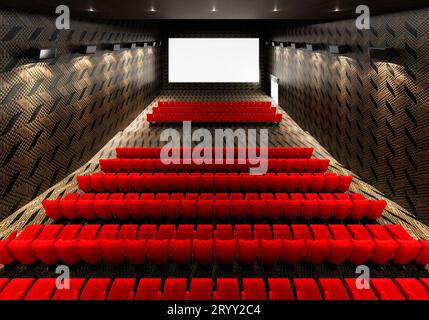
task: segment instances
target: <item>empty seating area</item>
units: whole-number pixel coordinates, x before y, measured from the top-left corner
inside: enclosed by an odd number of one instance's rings
[[[98,193],[70,194],[54,200],[44,200],[43,204],[47,216],[55,220],[63,218],[71,220],[82,218],[89,220],[99,218],[105,220],[120,219],[157,219],[166,218],[170,220],[185,219],[191,220],[196,218],[207,220],[215,218],[221,220],[231,219],[240,220],[248,218],[256,221],[266,218],[271,220],[316,219],[326,220],[331,219],[341,220],[348,219],[359,220],[365,217],[374,221],[380,217],[386,205],[385,200],[368,200],[361,194],[355,193],[239,193],[161,193]]]
[[[352,180],[352,176],[340,176],[335,173],[268,173],[264,175],[251,175],[248,173],[190,173],[184,172],[182,173],[97,173],[87,175],[77,176],[78,185],[81,190],[85,192],[190,192],[344,192],[348,190]]]
[[[88,280],[81,278],[70,278],[69,289],[56,289],[56,278],[18,278],[14,279],[0,278],[0,300],[162,300],[289,300],[429,300],[429,278],[418,279],[410,278],[375,278],[370,280],[370,287],[366,289],[356,289],[356,279],[352,278],[339,279],[335,278],[321,278],[317,279],[309,278],[268,278],[266,282],[261,278],[243,278],[240,284],[237,278],[218,278],[215,282],[210,278],[193,278],[189,281],[185,278],[168,278],[163,281],[159,278],[147,278],[139,280],[134,278],[92,278]]]
[[[24,264],[31,264],[39,261],[46,264],[52,264],[60,262],[70,265],[83,261],[90,264],[97,264],[105,261],[114,264],[128,262],[138,264],[148,262],[164,264],[170,261],[180,264],[192,262],[206,264],[216,261],[222,264],[230,264],[236,261],[243,264],[252,264],[259,261],[265,264],[274,264],[280,261],[289,264],[295,264],[302,261],[312,264],[328,263],[337,264],[347,261],[357,265],[370,262],[381,265],[390,262],[405,264],[412,262],[425,265],[429,263],[429,240],[415,240],[399,225],[346,225],[294,224],[290,226],[283,224],[275,224],[271,226],[267,224],[238,224],[234,226],[229,224],[217,224],[215,228],[210,224],[198,224],[195,228],[194,224],[162,224],[158,226],[154,224],[107,224],[103,225],[91,224],[84,225],[74,224],[62,225],[56,224],[46,226],[42,225],[30,225],[19,234],[14,233],[8,239],[0,241],[0,263],[6,265],[17,261]]]
[[[230,163],[197,164],[201,157],[189,156],[202,150],[190,148],[176,148],[168,152],[169,157],[178,156],[179,163],[165,164],[160,160],[165,156],[161,148],[127,148],[117,148],[117,159],[100,159],[100,172],[77,176],[78,185],[82,192],[67,194],[57,198],[43,200],[43,206],[47,217],[60,222],[78,220],[73,224],[32,224],[0,241],[0,263],[9,267],[16,264],[73,265],[84,264],[92,266],[103,264],[116,266],[126,264],[138,265],[151,264],[158,269],[168,264],[206,266],[211,264],[249,266],[260,264],[266,267],[282,265],[288,268],[301,264],[314,266],[325,264],[333,268],[343,264],[354,266],[368,264],[381,266],[394,265],[398,268],[407,265],[421,267],[429,263],[429,240],[414,239],[400,224],[376,224],[386,206],[386,201],[365,198],[364,194],[349,192],[352,177],[328,172],[329,160],[311,158],[313,150],[309,148],[273,148],[250,150],[241,148],[207,149],[208,159],[213,160],[218,156],[234,160]],[[428,299],[427,279],[407,278],[372,278],[369,290],[356,288],[356,279],[327,278],[313,279],[296,277],[288,278],[193,278],[99,278],[71,279],[72,290],[58,290],[53,279],[46,278],[0,279],[0,299],[33,299],[128,300],[155,299],[175,300],[179,299],[264,300],[385,300]],[[251,166],[249,155],[255,151],[259,154],[266,153],[268,173],[253,175],[249,173]]]
[[[159,101],[157,106],[152,109],[152,113],[147,113],[147,121],[153,123],[164,123],[188,121],[206,123],[240,123],[244,122],[261,123],[280,123],[282,119],[282,114],[276,112],[276,107],[271,106],[271,102],[267,101]]]

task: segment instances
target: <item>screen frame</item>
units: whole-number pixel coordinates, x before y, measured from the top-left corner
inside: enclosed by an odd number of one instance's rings
[[[261,85],[261,72],[262,74],[261,65],[261,37],[240,37],[236,38],[226,37],[170,37],[165,40],[167,50],[166,48],[167,64],[167,81],[169,85],[194,84],[194,85],[201,84],[214,84],[212,85],[221,84],[231,84],[229,85],[246,84]],[[257,41],[257,77],[257,81],[194,81],[171,81],[170,66],[170,40],[219,40],[217,39],[224,40],[232,41],[241,40],[250,40]]]

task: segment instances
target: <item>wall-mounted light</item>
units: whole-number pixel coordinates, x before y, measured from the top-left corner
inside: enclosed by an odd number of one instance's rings
[[[398,57],[399,55],[398,51],[396,49],[388,47],[377,48],[375,47],[369,47],[368,50],[368,54],[370,59],[383,60],[392,60]]]
[[[290,46],[289,45],[289,43],[287,42],[281,41],[283,42],[279,42],[280,47],[283,48]]]
[[[136,43],[128,43],[124,44],[124,46],[125,48],[134,49],[138,46],[137,45]]]
[[[329,48],[329,52],[332,54],[345,54],[350,52],[351,51],[349,46],[347,45],[330,45]]]
[[[114,51],[119,51],[121,49],[121,45],[119,44],[108,44],[106,47],[107,50]]]
[[[79,49],[79,53],[86,54],[95,54],[97,49],[96,45],[81,45]]]
[[[306,49],[310,51],[316,51],[321,50],[323,49],[323,45],[321,44],[306,44]]]
[[[271,46],[274,47],[278,46],[278,42],[276,41],[271,41]]]
[[[51,59],[56,57],[57,55],[57,49],[55,48],[33,48],[28,51],[28,57],[32,59],[38,60]]]
[[[292,42],[291,44],[291,48],[296,49],[302,48],[306,46],[305,45],[304,43]]]

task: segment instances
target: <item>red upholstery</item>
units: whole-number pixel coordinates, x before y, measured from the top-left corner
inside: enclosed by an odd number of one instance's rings
[[[192,148],[180,147],[178,148],[171,148],[170,156],[174,158],[173,155],[178,154],[180,158],[189,157],[199,150],[198,156],[204,155],[206,157],[208,154],[210,158],[215,159],[216,154],[220,154],[223,158],[243,158],[250,157],[252,150],[242,147],[229,147],[219,148],[215,147],[211,148],[202,148],[198,149]],[[269,159],[278,158],[287,158],[292,159],[307,158],[311,158],[313,152],[313,148],[303,147],[268,147],[263,150],[259,147],[255,147],[254,152],[259,155],[263,152],[267,152]],[[118,147],[116,150],[116,155],[118,159],[124,158],[133,159],[131,158],[150,159],[159,159],[161,154],[162,147]]]
[[[77,217],[86,218],[86,220],[92,220],[96,218],[105,219],[125,219],[129,218],[142,219],[148,217],[156,219],[165,217],[171,220],[182,218],[193,219],[197,217],[210,220],[213,216],[219,219],[226,219],[231,218],[237,220],[247,218],[258,220],[265,218],[276,220],[281,218],[289,220],[298,217],[305,219],[312,219],[318,217],[320,212],[326,209],[325,205],[328,201],[332,206],[331,218],[338,219],[351,218],[346,215],[336,216],[335,209],[342,206],[346,203],[350,203],[350,208],[354,207],[353,194],[347,194],[347,199],[341,200],[325,200],[317,194],[294,194],[278,193],[250,194],[232,193],[224,198],[219,200],[220,194],[207,194],[203,196],[196,194],[175,193],[171,195],[162,193],[148,194],[128,193],[127,195],[120,193],[107,194],[103,200],[87,200],[86,194],[77,194],[73,206],[78,213]],[[62,203],[69,201],[57,197],[57,199],[43,201],[43,205],[48,216],[56,220],[65,218]],[[411,244],[404,239],[397,239],[401,244],[403,258],[399,261],[405,262],[417,254],[417,247],[410,248]],[[361,212],[363,217],[368,217],[374,213],[371,209],[374,205],[378,207],[378,214],[380,216],[386,204],[385,200],[360,200],[368,203],[366,211]],[[80,230],[70,229],[63,236],[65,241]],[[81,216],[79,207],[84,207],[85,216]],[[210,204],[210,212],[207,211]]]
[[[152,112],[147,114],[147,120],[150,122],[178,122],[187,121],[216,123],[217,122],[281,122],[282,114],[276,114],[276,108],[271,106],[270,102],[249,101],[237,102],[197,102],[189,101],[187,102],[173,101],[171,102],[159,102],[157,107],[152,108]]]
[[[91,278],[87,281],[79,278],[70,278],[70,289],[56,289],[55,284],[56,278],[41,278],[36,280],[32,278],[10,279],[0,278],[0,300],[106,300],[158,300],[162,299],[169,300],[264,300],[268,298],[272,300],[301,300],[405,300],[428,300],[429,292],[427,286],[427,279],[397,278],[393,279],[383,278],[371,278],[369,289],[358,289],[353,278],[340,279],[332,278],[311,279],[305,278],[294,278],[290,280],[286,278],[268,278],[266,284],[263,278],[243,278],[240,285],[238,278],[219,278],[213,281],[208,278],[168,278],[163,281],[159,278],[143,278],[139,280],[132,278]]]
[[[303,278],[294,278],[293,281],[297,298],[297,300],[322,300],[322,297],[317,283],[315,279]]]
[[[290,264],[295,264],[302,261],[312,264],[319,264],[325,262],[336,264],[348,261],[361,264],[369,261],[381,264],[398,261],[397,256],[402,253],[396,249],[392,253],[391,248],[399,248],[398,239],[389,239],[389,246],[383,246],[379,244],[381,237],[390,237],[389,229],[391,225],[339,225],[297,224],[287,225],[275,224],[272,228],[267,224],[238,224],[234,226],[230,224],[217,224],[214,230],[212,225],[199,224],[196,228],[191,224],[162,224],[158,226],[151,224],[139,225],[135,224],[77,225],[64,225],[59,224],[46,226],[40,225],[29,225],[15,238],[20,240],[21,234],[27,235],[25,240],[7,241],[3,248],[11,258],[0,263],[9,264],[15,261],[31,263],[38,261],[47,264],[68,261],[75,263],[82,261],[91,264],[96,264],[104,261],[113,264],[128,262],[139,264],[149,261],[158,264],[164,264],[171,261],[181,264],[192,262],[206,264],[215,260],[223,264],[230,264],[237,261],[243,264],[252,264],[258,261],[267,264],[273,264],[280,261]],[[419,263],[420,255],[425,253],[424,242],[407,236],[410,247],[418,246],[417,253],[409,260]],[[29,238],[31,230],[39,230]],[[223,194],[219,194],[219,201],[222,201]],[[403,230],[403,238],[408,234]],[[45,241],[50,245],[42,245]],[[0,256],[7,255],[0,252]],[[204,198],[209,195],[200,195]],[[38,250],[35,255],[34,248]],[[44,239],[49,236],[49,240]]]
[[[80,176],[77,177],[79,188],[85,192],[151,192],[165,192],[174,191],[178,192],[186,190],[188,192],[214,192],[216,185],[222,186],[223,192],[264,192],[271,189],[275,192],[306,192],[310,191],[319,192],[331,192],[338,191],[343,192],[347,191],[352,180],[352,176],[339,176],[334,173],[268,173],[265,175],[251,175],[244,173],[182,173],[178,174],[174,173],[151,173],[111,174],[96,173],[96,174]]]
[[[329,164],[329,159],[236,159],[227,159],[219,164],[212,163],[212,158],[209,163],[196,163],[194,159],[183,159],[178,163],[172,163],[159,159],[99,159],[100,170],[106,173],[154,172],[226,172],[249,172],[250,168],[256,168],[262,166],[266,167],[267,172],[279,173],[284,172],[289,173],[293,172],[323,173],[327,171]]]

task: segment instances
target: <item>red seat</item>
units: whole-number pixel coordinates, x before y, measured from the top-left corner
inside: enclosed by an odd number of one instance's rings
[[[212,279],[210,278],[192,278],[190,283],[189,298],[191,300],[213,300]]]
[[[84,288],[80,297],[80,300],[105,300],[110,284],[110,279],[106,278],[90,278]]]
[[[79,297],[82,291],[85,280],[86,279],[80,278],[73,278],[69,279],[69,288],[57,289],[52,297],[52,300],[78,300]]]
[[[31,242],[31,248],[35,255],[38,260],[46,264],[55,264],[58,260],[56,253],[55,254],[54,244],[58,235],[63,227],[63,225],[46,225],[34,241]]]
[[[217,281],[217,290],[213,293],[214,299],[215,300],[240,300],[240,293],[237,278],[218,278]]]
[[[376,247],[373,256],[371,257],[371,261],[377,264],[384,264],[394,259],[399,250],[399,246],[397,242],[396,242],[382,225],[367,225],[366,227],[374,238],[375,245]]]
[[[405,300],[405,297],[404,297],[399,289],[391,279],[383,278],[372,278],[370,281],[371,289],[372,287],[374,291],[380,300]]]
[[[36,281],[28,292],[24,299],[25,300],[51,300],[51,298],[54,293],[56,288],[55,287],[56,278],[41,278]]]
[[[77,264],[80,260],[77,250],[78,236],[82,229],[82,225],[65,225],[61,232],[54,243],[54,247],[57,258],[69,265]]]
[[[319,288],[315,280],[314,279],[302,278],[294,278],[293,281],[297,298],[297,300],[322,300],[322,297],[320,293]]]
[[[275,264],[279,259],[282,253],[283,247],[282,241],[279,239],[275,240],[271,240],[261,239],[260,242],[259,257],[262,262],[266,264]]]
[[[125,262],[124,249],[124,243],[127,238],[132,240],[136,239],[138,225],[122,225],[118,233],[119,225],[109,225],[110,230],[111,229],[109,237],[106,236],[105,238],[101,240],[100,246],[103,257],[107,262],[114,264],[119,264]],[[102,231],[108,226],[104,225]]]
[[[409,300],[429,300],[429,292],[417,279],[409,278],[396,278],[394,280],[396,284],[408,301]]]
[[[241,295],[241,299],[244,300],[267,300],[267,296],[265,286],[263,279],[259,278],[256,279],[252,278],[244,278],[242,279],[243,285],[243,290]]]
[[[268,278],[269,292],[269,299],[272,300],[295,300],[294,295],[289,279]]]
[[[319,283],[325,300],[350,300],[350,299],[345,288],[340,279],[319,278]]]
[[[161,285],[161,279],[157,278],[146,278],[140,280],[135,296],[135,300],[161,300],[161,293],[160,289]]]
[[[213,234],[212,225],[205,225],[199,224],[195,232],[192,247],[192,254],[193,260],[200,264],[207,264],[211,262],[213,258]]]
[[[134,291],[136,280],[137,279],[131,278],[117,278],[119,279],[114,279],[107,297],[107,300],[133,300],[134,298]]]
[[[220,225],[218,224],[214,233],[215,245],[215,254],[218,262],[222,264],[230,264],[234,262],[236,257],[237,247],[236,239],[233,238],[232,227],[231,225]]]
[[[398,243],[399,249],[396,255],[393,260],[395,263],[402,264],[406,264],[412,261],[416,260],[419,253],[422,249],[422,242],[414,240],[403,227],[399,225],[385,225],[384,227],[392,236],[396,241]]]
[[[353,241],[353,251],[350,257],[350,262],[358,265],[363,264],[370,260],[373,255],[375,251],[375,244],[371,236],[363,225],[347,225],[348,230],[353,238],[352,243]]]
[[[283,246],[282,261],[288,264],[296,264],[300,262],[304,257],[306,253],[306,249],[307,247],[304,239],[296,239],[291,240],[285,239],[283,241]]]
[[[82,229],[79,235],[79,239],[77,245],[77,251],[81,259],[87,263],[92,264],[96,264],[102,262],[102,257],[100,247],[101,238],[97,238],[98,236],[102,237],[105,235],[100,232],[101,225],[85,225]]]
[[[26,295],[28,293],[34,282],[34,278],[17,278],[13,279],[8,282],[0,293],[0,300],[22,300]]]
[[[164,288],[162,298],[164,300],[187,300],[189,296],[189,294],[186,289],[187,289],[187,282],[186,278],[167,278],[164,284]]]
[[[349,293],[352,300],[378,300],[378,299],[371,287],[367,288],[360,288],[356,285],[356,281],[360,280],[359,279],[353,278],[344,278],[344,283]]]
[[[327,259],[328,262],[334,264],[340,264],[345,261],[349,260],[353,252],[353,245],[352,238],[346,227],[343,225],[339,225],[330,224],[328,227],[334,239],[328,240],[329,244],[329,253]]]

